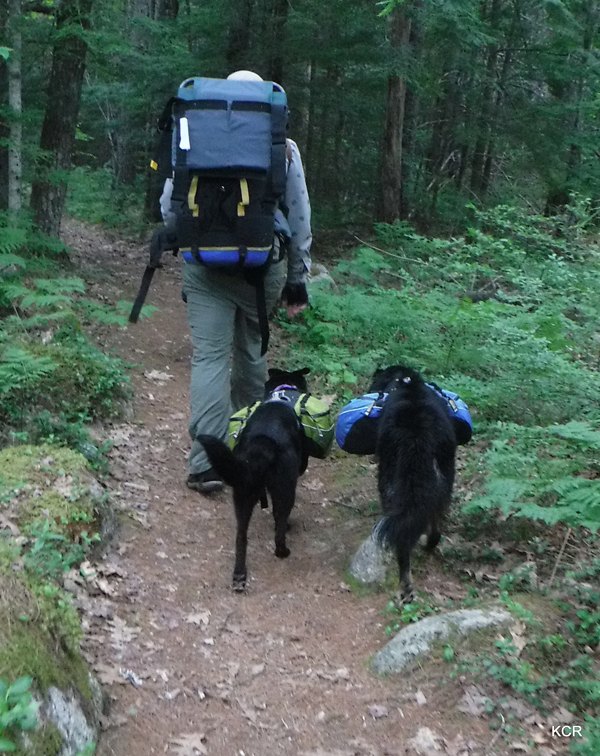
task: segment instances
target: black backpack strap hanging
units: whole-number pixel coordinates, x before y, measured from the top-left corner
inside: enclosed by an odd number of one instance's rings
[[[144,271],[139,290],[128,319],[130,323],[137,323],[139,318],[140,313],[148,293],[153,276],[156,269],[155,267],[147,266]]]
[[[266,302],[264,282],[264,274],[259,277],[259,278],[256,284],[256,295],[258,320],[261,336],[261,356],[265,355],[268,349],[269,337],[269,331],[268,316],[266,308]]]
[[[159,228],[154,231],[150,243],[150,263],[145,268],[139,290],[133,305],[128,320],[132,323],[138,322],[139,316],[147,295],[156,269],[162,266],[160,261],[163,250],[172,250],[175,255],[178,249],[177,244],[177,239],[173,232],[165,228]]]
[[[266,268],[261,268],[249,269],[244,271],[244,277],[247,282],[256,288],[256,299],[258,323],[261,336],[261,357],[267,352],[270,335],[266,300],[264,280],[266,272]]]

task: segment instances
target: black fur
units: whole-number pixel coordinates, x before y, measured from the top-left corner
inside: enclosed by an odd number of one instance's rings
[[[375,371],[369,391],[389,391],[381,418],[377,444],[378,468],[378,485],[383,517],[376,526],[375,535],[379,543],[393,549],[398,563],[400,586],[400,602],[413,601],[413,591],[410,560],[412,550],[423,533],[427,535],[426,549],[431,550],[439,543],[443,518],[450,505],[455,473],[455,456],[457,443],[454,428],[444,400],[426,386],[418,371],[399,365]]]
[[[308,457],[305,447],[303,430],[292,407],[284,402],[268,402],[258,406],[249,419],[241,434],[233,452],[220,439],[202,434],[197,438],[203,444],[212,466],[228,485],[233,488],[233,499],[237,524],[235,559],[232,584],[235,591],[245,591],[247,576],[246,556],[248,528],[255,505],[259,500],[266,506],[266,491],[270,495],[275,525],[275,555],[281,559],[290,555],[286,542],[289,515],[294,505],[298,478],[307,469]],[[269,369],[269,378],[265,385],[265,399],[276,388],[283,384],[294,386],[301,392],[308,391],[305,377],[309,372],[308,367],[292,372]]]

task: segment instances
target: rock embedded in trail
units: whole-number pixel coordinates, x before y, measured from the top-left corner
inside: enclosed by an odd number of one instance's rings
[[[364,585],[370,585],[383,583],[385,579],[388,565],[390,561],[390,556],[374,539],[371,533],[362,543],[355,554],[350,564],[349,571],[353,578]]]
[[[385,647],[374,656],[371,666],[374,671],[380,674],[389,674],[399,672],[409,667],[417,660],[430,653],[434,644],[455,637],[465,637],[476,631],[496,626],[504,626],[513,623],[512,614],[498,606],[485,609],[464,609],[428,617],[401,629]]]

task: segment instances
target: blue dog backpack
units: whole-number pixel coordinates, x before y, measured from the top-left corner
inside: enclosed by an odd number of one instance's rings
[[[367,393],[353,399],[341,409],[336,421],[335,432],[336,442],[341,449],[352,454],[374,454],[376,449],[379,418],[388,395],[387,393]]]
[[[275,213],[285,189],[286,175],[286,131],[288,114],[286,92],[277,84],[267,81],[232,80],[193,77],[183,81],[171,105],[172,121],[171,155],[174,179],[171,206],[176,216],[176,233],[179,249],[186,262],[218,267],[260,268],[270,261],[275,227]]]
[[[336,420],[335,435],[338,445],[342,450],[352,454],[375,454],[377,445],[378,424],[388,393],[368,393],[353,399],[341,409]],[[467,404],[456,393],[442,389],[436,385],[427,383],[427,386],[445,400],[449,414],[452,420],[458,444],[465,444],[472,438],[472,421]]]
[[[462,400],[458,394],[441,388],[434,384],[426,384],[445,400],[448,408],[449,413],[453,421],[457,442],[460,445],[466,444],[472,438],[473,425],[470,413],[467,404]]]

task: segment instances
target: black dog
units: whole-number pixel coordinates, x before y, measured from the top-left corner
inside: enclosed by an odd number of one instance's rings
[[[383,515],[374,531],[378,543],[394,549],[398,563],[400,586],[400,603],[410,602],[414,599],[411,572],[411,552],[422,534],[427,534],[426,550],[432,550],[439,543],[441,523],[451,501],[455,472],[456,435],[445,400],[427,386],[418,372],[402,365],[376,370],[369,390],[389,392],[380,419],[377,447],[378,466],[378,486]]]
[[[237,523],[235,563],[232,586],[236,591],[245,591],[247,576],[246,558],[248,528],[255,505],[259,500],[266,506],[266,491],[270,495],[275,526],[275,555],[281,559],[290,555],[286,542],[289,515],[294,505],[298,478],[306,469],[308,461],[304,432],[291,401],[269,400],[275,389],[283,387],[305,393],[307,389],[305,377],[309,372],[308,367],[293,372],[271,369],[265,387],[265,402],[259,405],[248,420],[233,451],[223,442],[213,436],[201,435],[197,438],[203,444],[212,466],[228,485],[233,488],[233,499]]]

